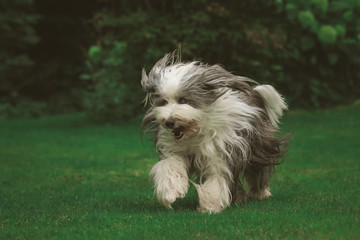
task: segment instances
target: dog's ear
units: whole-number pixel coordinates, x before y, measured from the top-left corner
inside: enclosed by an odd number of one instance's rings
[[[161,71],[165,69],[167,65],[171,63],[171,54],[164,54],[166,55],[155,63],[155,64],[149,73],[149,78],[155,83],[159,82],[161,75]]]
[[[142,78],[141,83],[143,88],[146,92],[151,93],[156,92],[156,87],[160,80],[161,76],[161,71],[165,69],[168,64],[173,64],[174,62],[174,55],[172,54],[166,54],[164,57],[157,61],[149,73],[148,77],[144,68],[142,71]]]
[[[147,93],[151,93],[155,91],[155,84],[152,80],[151,78],[150,80],[146,73],[146,71],[143,67],[142,71],[142,75],[141,84],[143,88]]]

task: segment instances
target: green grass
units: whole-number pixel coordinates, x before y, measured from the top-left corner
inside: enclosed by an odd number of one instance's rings
[[[204,214],[196,212],[197,201],[196,192],[192,186],[187,197],[176,202],[173,210],[167,210],[158,205],[153,195],[152,186],[148,179],[148,172],[157,160],[156,152],[147,140],[141,141],[138,122],[122,126],[97,126],[87,123],[82,115],[59,116],[36,119],[0,120],[0,239],[219,239],[301,239],[305,238],[318,239],[360,239],[360,107],[350,107],[314,112],[289,112],[283,122],[282,128],[293,133],[291,147],[284,163],[278,167],[271,183],[273,197],[262,201],[255,200],[229,208],[219,214]]]

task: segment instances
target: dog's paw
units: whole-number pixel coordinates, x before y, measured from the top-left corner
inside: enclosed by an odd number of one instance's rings
[[[182,189],[179,190],[181,191],[176,191],[175,189],[169,190],[171,189],[168,189],[164,192],[157,192],[157,198],[158,202],[168,209],[172,209],[172,207],[171,205],[179,198],[184,198],[186,194],[186,190]]]
[[[156,194],[158,202],[167,208],[170,209],[172,208],[171,205],[172,204],[176,201],[176,199],[185,197],[185,196],[187,192],[187,184],[183,183],[181,186],[177,185],[178,186],[173,185],[169,185],[161,189],[158,188],[156,192]]]
[[[152,176],[155,184],[155,192],[158,202],[163,205],[167,208],[171,208],[171,204],[175,202],[177,198],[183,198],[186,194],[189,186],[186,169],[179,166],[181,166],[178,162],[164,161],[164,160],[157,163],[150,172],[150,176]]]
[[[264,198],[269,198],[271,195],[270,189],[269,188],[265,188],[265,189],[259,191],[255,191],[251,190],[247,193],[247,198],[255,198],[261,200],[266,199]]]
[[[177,198],[175,194],[170,193],[166,193],[164,194],[158,194],[157,197],[159,203],[165,207],[169,209],[173,209],[172,208],[171,204],[175,202]]]
[[[178,176],[179,177],[168,178],[170,179],[164,179],[163,183],[157,185],[156,194],[158,202],[167,208],[169,209],[173,208],[170,206],[179,198],[184,198],[187,192],[188,188],[188,182],[186,178],[182,178]]]
[[[213,214],[220,213],[224,208],[220,206],[214,207],[209,207],[199,206],[198,208],[197,206],[197,211],[201,212],[202,213],[206,213]]]
[[[218,213],[225,209],[226,207],[230,205],[230,196],[228,191],[223,192],[221,188],[219,187],[219,183],[218,179],[213,179],[202,185],[196,184],[194,184],[197,190],[199,198],[199,206],[197,210],[204,213]]]

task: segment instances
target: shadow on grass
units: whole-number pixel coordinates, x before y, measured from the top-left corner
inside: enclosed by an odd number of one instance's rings
[[[148,212],[150,213],[163,212],[161,213],[170,212],[196,212],[198,201],[195,188],[190,187],[188,194],[182,199],[177,199],[172,205],[172,209],[168,209],[158,203],[156,197],[153,193],[151,188],[144,192],[144,188],[139,188],[138,193],[132,189],[132,194],[122,194],[121,199],[117,200],[116,196],[106,200],[109,201],[108,207],[114,211],[118,211],[124,213],[144,213]]]

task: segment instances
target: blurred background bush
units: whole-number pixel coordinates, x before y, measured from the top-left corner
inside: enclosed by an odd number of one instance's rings
[[[141,102],[144,96],[140,83],[142,66],[149,70],[153,64],[166,53],[174,50],[181,44],[182,58],[186,60],[198,59],[211,64],[219,63],[234,74],[247,76],[260,82],[273,84],[285,96],[291,108],[317,108],[349,103],[360,97],[360,0],[246,0],[242,1],[228,0],[195,0],[185,1],[139,0],[130,1],[120,0],[16,0],[10,1],[0,0],[1,13],[0,18],[0,117],[36,116],[59,113],[85,111],[91,119],[101,122],[119,122],[139,115],[143,109]]]

